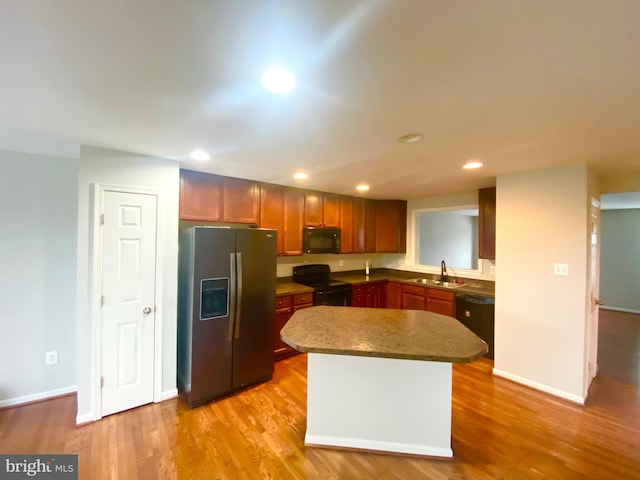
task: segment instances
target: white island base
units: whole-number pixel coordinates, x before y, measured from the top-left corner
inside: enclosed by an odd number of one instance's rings
[[[451,438],[452,363],[443,362],[317,353],[308,353],[307,429],[305,439],[305,445],[328,446],[444,457],[452,457]]]

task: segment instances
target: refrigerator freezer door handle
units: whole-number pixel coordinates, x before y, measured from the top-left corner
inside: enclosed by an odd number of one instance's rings
[[[236,255],[237,259],[236,261],[237,277],[237,296],[236,294],[237,302],[236,312],[235,331],[234,338],[240,338],[240,326],[242,315],[243,276],[242,275],[242,253],[238,252]]]
[[[230,341],[233,339],[233,330],[236,319],[236,257],[235,253],[230,253],[230,293],[228,301],[230,302],[229,309],[229,324],[228,329],[227,340]]]

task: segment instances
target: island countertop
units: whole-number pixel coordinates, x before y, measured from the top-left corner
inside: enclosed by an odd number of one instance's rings
[[[300,352],[391,358],[413,360],[459,363],[472,362],[488,352],[487,344],[454,318],[425,311],[348,307],[316,306],[297,311],[281,331],[281,340]]]

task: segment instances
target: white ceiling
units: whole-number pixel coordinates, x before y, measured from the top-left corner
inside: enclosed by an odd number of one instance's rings
[[[640,0],[482,1],[383,0],[373,1],[337,0],[217,0],[114,0],[107,2],[83,0],[3,0],[0,5],[0,148],[46,150],[59,155],[73,154],[81,143],[186,161],[185,167],[288,185],[295,169],[304,168],[312,175],[305,187],[353,195],[356,182],[370,182],[369,197],[409,199],[439,193],[453,193],[493,185],[497,175],[556,165],[589,162],[598,172],[621,173],[640,168]],[[287,66],[297,76],[298,86],[289,96],[277,96],[263,91],[258,80],[264,69],[275,62]],[[211,152],[213,159],[205,164],[187,160],[188,153],[198,146]],[[414,131],[424,132],[425,140],[414,144],[398,144],[395,137]],[[462,164],[470,158],[481,158],[486,166],[478,171],[461,171]]]

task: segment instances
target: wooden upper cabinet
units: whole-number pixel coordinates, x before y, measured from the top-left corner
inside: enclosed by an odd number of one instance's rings
[[[495,259],[496,217],[496,188],[479,189],[479,226],[478,230],[479,246],[479,258],[486,259]]]
[[[354,244],[353,253],[362,253],[366,252],[366,242],[365,203],[365,199],[359,198],[353,198],[353,228]]]
[[[304,226],[322,227],[324,224],[323,194],[319,192],[305,191],[304,194]]]
[[[339,195],[327,194],[323,194],[323,200],[324,220],[323,222],[325,227],[340,227],[341,223],[340,217],[341,209],[341,198]]]
[[[260,216],[259,227],[277,230],[277,255],[284,255],[284,194],[285,188],[279,185],[265,184],[260,185]]]
[[[371,253],[376,252],[376,201],[371,199],[365,199],[365,253]]]
[[[375,206],[375,252],[401,253],[406,252],[406,224],[407,202],[400,200],[378,200]]]
[[[304,191],[293,188],[285,188],[284,193],[284,222],[283,251],[284,255],[302,255],[303,240],[302,237],[302,231],[304,219],[305,203],[305,196]]]
[[[375,239],[376,235],[375,228],[375,209],[376,201],[371,199],[366,199],[353,197],[353,218],[354,240],[354,253],[374,253],[376,249]]]
[[[226,177],[224,179],[224,213],[223,217],[225,222],[239,223],[258,224],[259,219],[260,190],[258,185],[255,181]]]
[[[222,184],[221,177],[214,175],[205,173],[186,170],[181,170],[180,175],[180,199],[179,216],[180,220],[196,221],[217,222],[222,221]]]
[[[354,226],[353,203],[353,199],[350,197],[340,197],[340,212],[341,244],[341,253],[354,253]]]

